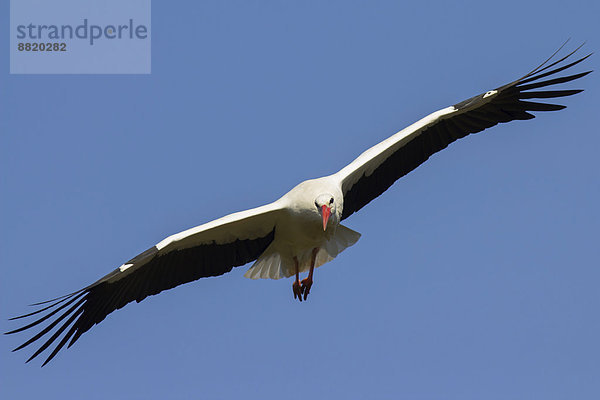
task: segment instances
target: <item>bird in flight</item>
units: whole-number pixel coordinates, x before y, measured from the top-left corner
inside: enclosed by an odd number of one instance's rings
[[[340,223],[387,190],[395,181],[412,171],[434,154],[458,139],[504,122],[535,118],[530,112],[562,110],[565,106],[530,100],[564,97],[579,93],[580,89],[542,90],[537,89],[563,84],[584,77],[589,71],[568,75],[555,75],[584,61],[592,54],[574,60],[569,60],[582,46],[561,58],[557,56],[564,44],[549,59],[521,78],[430,114],[362,153],[352,162],[334,174],[300,183],[279,199],[267,205],[229,215],[170,236],[120,266],[95,282],[73,293],[33,305],[40,309],[11,319],[38,318],[26,325],[6,333],[11,334],[27,330],[39,325],[44,328],[13,351],[21,349],[46,336],[45,340],[27,361],[31,360],[56,343],[43,365],[49,362],[68,343],[68,348],[93,326],[104,320],[107,315],[133,301],[139,302],[149,296],[204,277],[218,276],[253,261],[245,276],[252,279],[266,278],[273,279],[293,277],[292,295],[301,302],[307,299],[313,284],[315,268],[333,260],[340,252],[356,243],[361,235]],[[300,274],[307,271],[307,277],[300,281]]]

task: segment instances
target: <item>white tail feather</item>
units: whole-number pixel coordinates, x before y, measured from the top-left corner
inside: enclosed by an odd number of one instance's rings
[[[282,257],[272,243],[257,260],[247,271],[244,276],[251,279],[280,279],[285,277],[289,277],[295,274],[295,269],[293,260]],[[338,225],[336,231],[331,239],[324,244],[319,250],[316,258],[315,267],[318,267],[332,260],[345,249],[351,246],[357,242],[361,235],[357,232],[350,229],[342,225]],[[301,254],[296,255],[299,261],[299,272],[309,271],[312,249],[308,248]]]

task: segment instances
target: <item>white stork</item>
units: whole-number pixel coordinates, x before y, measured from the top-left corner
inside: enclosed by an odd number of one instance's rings
[[[301,301],[306,300],[312,286],[314,269],[332,260],[344,249],[356,243],[361,235],[340,223],[388,189],[394,182],[458,139],[504,122],[535,118],[529,111],[552,111],[566,108],[561,105],[533,102],[527,100],[570,96],[582,90],[533,90],[575,80],[587,75],[590,71],[539,81],[544,78],[572,67],[588,58],[591,54],[571,62],[565,62],[581,47],[551,63],[564,44],[549,59],[520,79],[435,112],[418,121],[371,148],[335,174],[302,182],[273,203],[229,215],[170,236],[93,283],[73,293],[35,305],[42,309],[11,319],[18,319],[46,312],[42,317],[7,334],[23,331],[46,322],[45,328],[13,351],[24,348],[58,328],[28,360],[35,358],[63,335],[43,364],[48,363],[68,341],[68,348],[94,325],[100,323],[107,315],[133,301],[139,302],[149,296],[201,278],[225,274],[234,268],[256,260],[244,276],[253,279],[264,278],[277,279],[294,276],[292,288],[294,297]],[[301,282],[299,274],[306,271],[309,275]]]

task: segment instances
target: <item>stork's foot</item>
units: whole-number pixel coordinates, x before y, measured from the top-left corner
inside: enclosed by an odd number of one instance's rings
[[[313,282],[312,278],[311,277],[307,277],[307,278],[301,281],[301,287],[300,289],[304,296],[304,300],[306,300],[312,286]]]
[[[298,280],[295,280],[292,286],[293,289],[294,299],[298,298],[298,299],[301,303],[303,299],[302,298],[303,287]]]

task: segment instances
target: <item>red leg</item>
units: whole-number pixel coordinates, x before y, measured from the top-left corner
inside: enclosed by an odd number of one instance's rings
[[[299,265],[298,261],[296,257],[294,257],[295,269],[296,277],[295,275],[295,280],[293,284],[293,290],[294,298],[298,298],[301,303],[302,301],[302,289],[299,278]]]
[[[311,264],[308,276],[306,279],[302,280],[301,285],[301,292],[304,296],[304,300],[306,300],[312,286],[313,282],[313,274],[316,261],[316,257],[319,249],[315,247],[312,251],[312,253]]]

